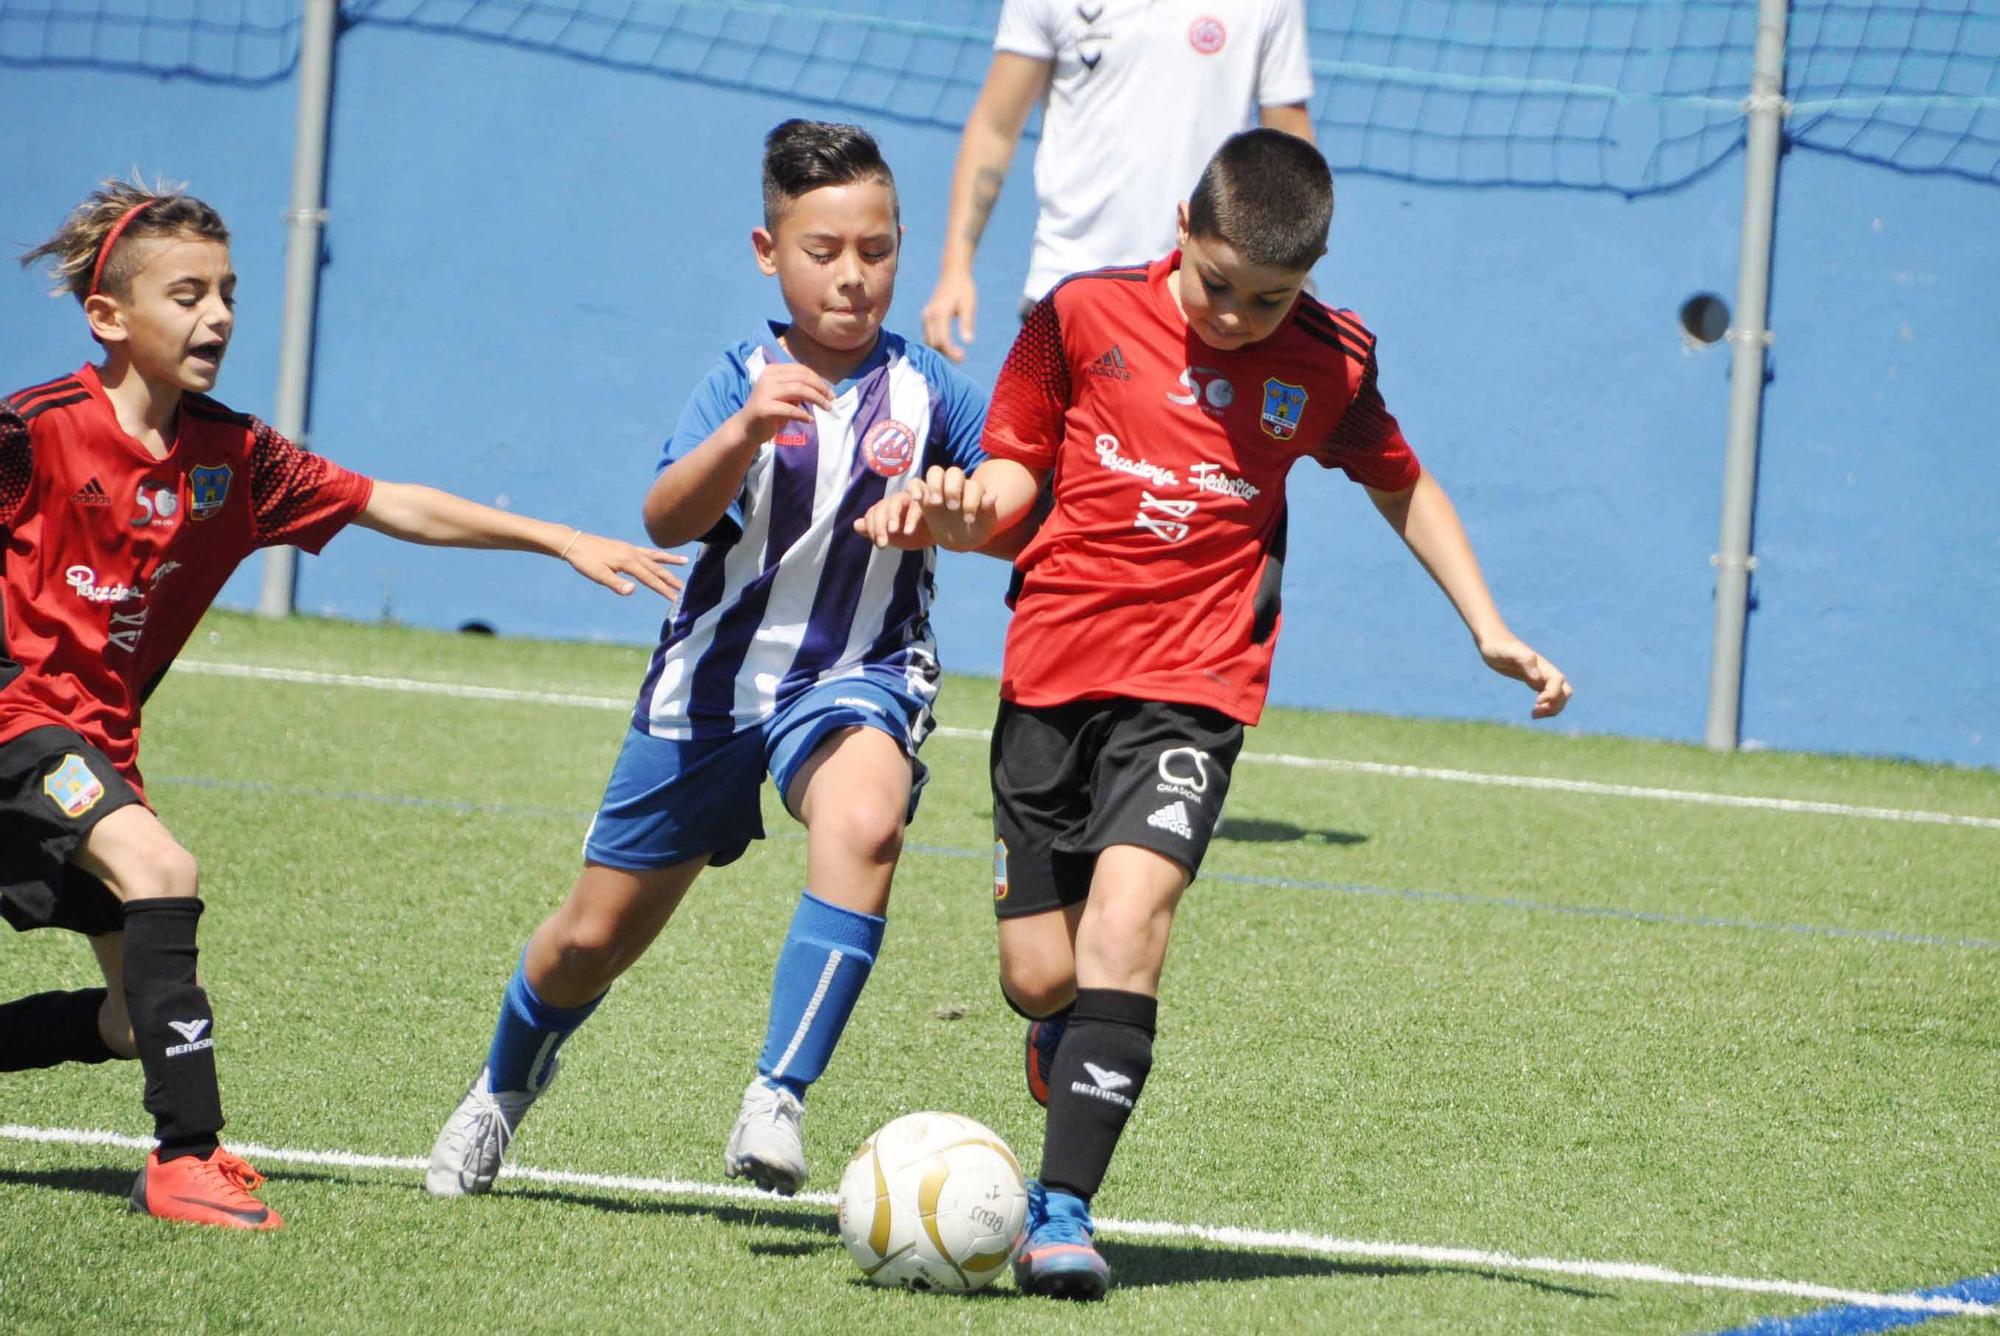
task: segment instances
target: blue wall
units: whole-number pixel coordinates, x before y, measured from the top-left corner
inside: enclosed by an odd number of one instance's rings
[[[662,435],[721,344],[780,308],[749,260],[761,133],[782,116],[852,112],[363,23],[339,44],[312,444],[352,467],[630,536]],[[1360,311],[1380,335],[1384,390],[1424,459],[1457,498],[1509,620],[1574,675],[1581,691],[1566,726],[1696,740],[1704,719],[1728,369],[1726,348],[1684,349],[1674,314],[1693,291],[1734,292],[1741,160],[1734,158],[1679,190],[1640,198],[1562,190],[1423,186],[1345,175],[1321,292]],[[1991,365],[2000,346],[2000,270],[1982,252],[2000,228],[2000,190],[1795,152],[1784,166],[1779,243],[1744,736],[1764,744],[2000,765],[2000,531]],[[243,303],[221,396],[250,412],[272,405],[294,91],[290,81],[235,87],[92,69],[0,69],[0,241],[33,245],[96,178],[138,167],[187,179],[234,223]],[[1471,718],[1524,719],[1525,695],[1483,671],[1445,602],[1351,484],[1307,466],[1293,478],[1294,544],[1274,699],[1288,703]],[[304,565],[299,606],[309,611],[450,627],[478,617],[510,633],[650,641],[662,605],[596,594],[547,560],[410,549],[356,530]],[[913,332],[934,273],[956,135],[945,129],[869,117],[900,175],[908,237],[892,326]],[[41,276],[0,276],[0,381],[26,385],[92,355],[73,305],[44,299]],[[970,370],[989,382],[1005,352],[1033,216],[1025,147],[981,255],[984,315]],[[994,672],[1005,625],[998,563],[948,557],[938,623],[949,667]],[[233,607],[255,601],[254,569],[224,594]]]

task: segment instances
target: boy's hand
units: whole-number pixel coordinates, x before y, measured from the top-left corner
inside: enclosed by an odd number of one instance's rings
[[[1538,692],[1531,714],[1535,718],[1548,718],[1560,713],[1573,695],[1571,685],[1561,670],[1541,656],[1528,645],[1509,633],[1479,643],[1479,650],[1487,665],[1498,673],[1524,682]]]
[[[998,522],[998,497],[984,488],[977,478],[968,476],[958,467],[945,468],[933,465],[920,485],[913,482],[910,491],[921,495],[924,520],[938,545],[949,550],[966,551],[980,547],[992,536]]]
[[[811,407],[832,409],[833,389],[821,376],[798,363],[778,362],[767,366],[754,385],[744,405],[738,412],[748,436],[759,445],[774,438],[791,421],[812,421]]]
[[[944,274],[940,279],[930,299],[921,312],[925,342],[955,363],[963,363],[966,349],[952,339],[954,321],[957,326],[958,337],[966,344],[972,343],[977,302],[976,282],[969,271]]]
[[[574,569],[585,577],[624,596],[635,591],[634,580],[668,599],[678,598],[684,582],[667,571],[666,567],[686,564],[686,557],[655,549],[647,548],[578,530],[559,555]]]
[[[903,490],[884,497],[854,521],[854,530],[879,548],[894,547],[901,550],[920,550],[936,545],[924,520],[921,498],[913,490]]]

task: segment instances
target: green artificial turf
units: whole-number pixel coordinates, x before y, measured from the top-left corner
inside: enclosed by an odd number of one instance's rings
[[[2000,830],[1500,787],[1245,760],[1222,832],[1175,925],[1153,1076],[1097,1206],[1111,1220],[1217,1225],[1902,1292],[1999,1271]],[[201,663],[245,664],[631,700],[644,665],[641,651],[214,615],[148,709],[144,766],[158,811],[203,864],[203,953],[232,1142],[399,1157],[421,1156],[481,1061],[501,988],[526,935],[562,895],[624,725],[621,706],[502,701],[214,676]],[[1106,1331],[1700,1331],[1820,1306],[1811,1300],[1468,1263],[1365,1258],[1105,1231],[1116,1287],[1102,1307],[1079,1311],[997,1290],[968,1299],[876,1291],[858,1279],[824,1205],[507,1181],[488,1199],[435,1203],[412,1171],[261,1163],[287,1228],[264,1238],[162,1224],[124,1210],[137,1150],[0,1139],[0,1329]],[[721,1148],[760,1042],[771,966],[803,874],[797,827],[767,801],[771,839],[701,881],[665,934],[567,1051],[562,1079],[525,1125],[512,1158],[539,1168],[717,1183]],[[890,1116],[934,1106],[985,1120],[1034,1166],[1041,1118],[1021,1087],[1020,1026],[995,987],[984,741],[946,734],[925,748],[933,777],[900,867],[882,960],[806,1121],[814,1190],[831,1190],[851,1148]],[[2000,817],[2000,775],[1851,758],[1746,755],[1526,729],[1272,710],[1248,751]],[[145,1134],[134,1064],[0,1076],[0,1122]],[[75,937],[36,932],[0,944],[5,996],[95,982],[87,948]],[[950,679],[939,715],[958,730],[990,722],[993,683]]]

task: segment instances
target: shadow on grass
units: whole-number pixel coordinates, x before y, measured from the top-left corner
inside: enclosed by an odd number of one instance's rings
[[[1214,837],[1218,841],[1269,843],[1305,842],[1336,846],[1349,846],[1365,843],[1369,838],[1366,834],[1334,829],[1308,829],[1287,821],[1237,817],[1229,814]]]
[[[1298,1277],[1405,1278],[1462,1276],[1524,1286],[1546,1293],[1593,1299],[1607,1297],[1601,1292],[1487,1268],[1441,1264],[1352,1261],[1272,1249],[1125,1241],[1114,1235],[1105,1240],[1103,1250],[1113,1269],[1114,1288],[1278,1279]],[[820,1205],[774,1201],[769,1204],[624,1197],[537,1187],[505,1190],[505,1196],[551,1201],[617,1213],[704,1217],[725,1224],[817,1236],[811,1239],[763,1240],[751,1243],[748,1250],[757,1255],[802,1257],[841,1248],[833,1212]],[[973,1298],[1012,1295],[1012,1289],[982,1290]]]
[[[140,1162],[136,1160],[127,1167],[91,1167],[37,1170],[0,1168],[0,1185],[16,1185],[52,1189],[88,1195],[100,1195],[123,1198],[131,1193]],[[342,1176],[326,1173],[281,1168],[266,1175],[273,1183],[288,1181],[349,1181]]]
[[[1107,1238],[1102,1249],[1113,1271],[1114,1286],[1157,1286],[1302,1277],[1360,1277],[1390,1279],[1457,1275],[1525,1286],[1544,1292],[1582,1298],[1604,1298],[1601,1292],[1486,1268],[1444,1264],[1356,1261],[1270,1249],[1249,1249],[1220,1246],[1209,1247],[1121,1241],[1114,1235]]]
[[[723,1224],[818,1235],[837,1244],[838,1227],[830,1208],[810,1203],[793,1203],[774,1198],[770,1203],[662,1198],[632,1198],[544,1187],[517,1187],[509,1185],[494,1193],[494,1199],[519,1198],[582,1206],[611,1213],[672,1215],[686,1217],[704,1217]],[[783,1248],[802,1253],[822,1245],[787,1245]],[[420,1183],[413,1188],[422,1192]]]

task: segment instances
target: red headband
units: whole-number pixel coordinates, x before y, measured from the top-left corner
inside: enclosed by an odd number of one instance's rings
[[[91,281],[86,297],[97,295],[105,266],[113,248],[129,224],[142,212],[161,200],[156,197],[144,200],[128,209],[110,228],[98,252],[92,273]]]

